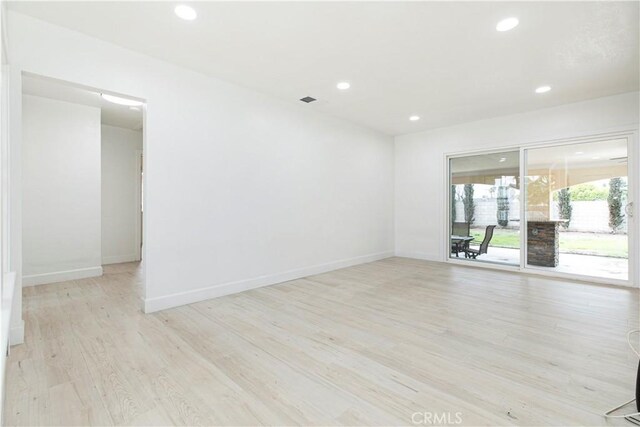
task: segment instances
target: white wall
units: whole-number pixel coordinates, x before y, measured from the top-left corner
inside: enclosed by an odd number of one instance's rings
[[[33,96],[24,95],[22,107],[23,130],[22,135],[23,271],[23,284],[39,284],[101,274],[100,183],[100,109],[92,107]]]
[[[5,35],[6,29],[5,21],[6,17],[6,2],[1,2],[0,7],[0,126],[0,352],[0,399],[0,420],[3,420],[3,408],[4,404],[6,358],[9,342],[12,306],[15,284],[15,274],[8,273],[8,214],[7,210],[8,182],[8,75],[6,64],[8,64],[6,39]]]
[[[135,238],[139,230],[139,218],[140,214],[139,187],[140,173],[137,158],[143,147],[142,132],[102,124],[102,155],[101,159],[102,187],[102,264],[129,262],[139,260],[139,239]]]
[[[570,224],[567,231],[585,232],[611,233],[611,229],[608,224],[609,220],[609,208],[607,200],[598,200],[594,201],[571,201],[572,212]],[[623,222],[616,232],[622,234],[627,232],[628,220],[627,216],[623,213]],[[559,218],[559,210],[558,203],[552,203],[552,218]],[[623,201],[623,207],[627,202]]]
[[[520,114],[479,121],[413,134],[395,137],[396,200],[395,205],[395,246],[397,255],[442,261],[446,258],[444,224],[445,182],[445,154],[450,153],[524,145],[551,140],[587,136],[615,130],[627,129],[638,130],[639,94],[634,92]],[[634,140],[636,156],[638,140]]]
[[[296,101],[282,101],[12,12],[8,14],[13,87],[22,70],[147,100],[145,136],[145,250],[146,310],[151,311],[384,257],[393,254],[393,138],[313,111],[313,106]],[[20,172],[13,170],[16,192],[12,228],[20,221]],[[20,95],[14,93],[12,112],[19,112]],[[19,134],[11,142],[19,145]],[[14,268],[19,269],[21,264],[14,260]],[[12,126],[21,119],[13,117]],[[18,165],[15,155],[11,165]]]

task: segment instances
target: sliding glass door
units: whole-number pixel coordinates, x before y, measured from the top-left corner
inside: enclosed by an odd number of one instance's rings
[[[628,160],[629,137],[621,137],[604,140],[575,143],[547,144],[529,148],[448,157],[448,191],[447,224],[449,259],[458,262],[511,265],[528,271],[580,278],[592,278],[611,283],[628,281],[630,276],[629,257],[632,227],[630,218],[633,181],[629,179]]]
[[[628,254],[629,250],[627,207],[629,191],[627,160],[627,138],[526,149],[526,175],[524,180],[526,189],[526,266],[534,269],[611,279],[627,280],[629,276]]]
[[[450,158],[449,165],[450,174],[449,179],[450,194],[449,215],[450,257],[475,262],[483,262],[513,265],[520,265],[520,170],[519,151],[506,151],[486,154]]]

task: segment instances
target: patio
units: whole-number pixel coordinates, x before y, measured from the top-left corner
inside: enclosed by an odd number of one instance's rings
[[[602,256],[565,253],[560,252],[559,264],[556,268],[534,267],[538,269],[570,273],[598,277],[622,280],[627,280],[628,274],[628,259]],[[519,265],[519,249],[492,247],[490,246],[487,254],[484,254],[478,257],[477,261],[516,265]]]

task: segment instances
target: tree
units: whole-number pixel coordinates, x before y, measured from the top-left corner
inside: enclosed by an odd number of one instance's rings
[[[549,198],[550,192],[555,183],[553,177],[546,175],[542,175],[538,176],[531,176],[527,177],[526,187],[527,201],[527,207],[529,220],[549,220],[550,196]]]
[[[570,224],[572,213],[571,198],[571,194],[569,188],[562,188],[558,193],[558,207],[560,219],[567,220],[561,223],[561,225],[564,229],[568,229]]]
[[[473,198],[474,192],[474,184],[464,184],[464,193],[462,201],[463,201],[465,217],[465,221],[470,224],[474,221],[475,206]]]
[[[571,201],[588,201],[603,200],[607,200],[608,195],[608,191],[606,187],[598,187],[591,183],[584,183],[573,186],[571,190]]]
[[[509,219],[509,206],[508,187],[504,186],[499,186],[497,190],[497,200],[496,198],[497,206],[497,221],[500,226],[505,227],[508,225]]]
[[[611,232],[614,234],[620,229],[624,221],[624,217],[622,213],[622,207],[624,187],[624,183],[620,177],[610,179],[609,184],[609,195],[607,200],[609,209],[609,227],[611,228]]]
[[[456,221],[457,214],[456,213],[456,187],[455,185],[451,185],[451,221],[452,223]]]

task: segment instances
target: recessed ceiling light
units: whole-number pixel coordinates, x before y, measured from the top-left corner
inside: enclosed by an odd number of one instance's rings
[[[337,88],[341,90],[345,90],[349,89],[351,85],[350,84],[349,82],[343,81],[344,82],[339,82],[336,86]]]
[[[505,162],[507,159],[504,157],[503,157],[499,159],[499,162]]]
[[[576,151],[575,154],[577,155],[581,155],[585,153],[582,151]]]
[[[175,14],[182,19],[187,20],[193,20],[197,18],[197,14],[195,10],[191,7],[186,5],[178,5],[174,10]]]
[[[420,117],[416,115],[413,115],[409,117],[409,120],[412,121],[416,121],[420,120]]]
[[[537,88],[536,87],[535,92],[539,94],[548,92],[552,89],[551,88],[550,86],[541,86]]]
[[[500,21],[496,26],[496,30],[500,32],[503,32],[508,31],[514,28],[519,24],[519,20],[515,17],[510,17]]]
[[[121,105],[129,106],[133,106],[135,107],[140,106],[144,103],[142,102],[130,99],[120,97],[103,93],[101,96],[104,99],[110,102]]]
[[[130,106],[129,109],[135,111],[140,111],[140,108],[136,106]]]
[[[595,160],[600,159],[600,157],[598,156],[593,156],[592,159]]]

